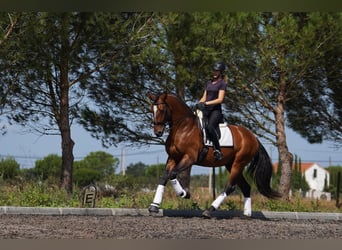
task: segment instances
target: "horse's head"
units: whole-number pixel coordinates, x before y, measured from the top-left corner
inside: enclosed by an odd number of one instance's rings
[[[152,94],[148,95],[153,102],[151,109],[153,113],[154,132],[156,136],[160,137],[163,135],[165,128],[166,124],[170,121],[170,110],[168,105],[166,101],[167,95],[167,93],[163,93],[162,95],[156,96]]]

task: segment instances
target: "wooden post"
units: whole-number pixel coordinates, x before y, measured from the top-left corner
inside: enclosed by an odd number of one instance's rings
[[[341,172],[338,172],[337,178],[337,182],[336,195],[336,207],[338,208],[340,207],[339,198],[340,189],[341,185],[340,186],[341,178]]]
[[[216,188],[215,177],[215,167],[213,167],[212,170],[212,185],[213,199],[214,201],[216,198],[216,192],[215,188],[216,190],[215,186]]]

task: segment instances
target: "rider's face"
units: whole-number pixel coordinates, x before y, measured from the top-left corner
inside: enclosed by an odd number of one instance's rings
[[[215,79],[219,78],[220,74],[220,71],[216,70],[214,70],[213,73],[213,78]]]

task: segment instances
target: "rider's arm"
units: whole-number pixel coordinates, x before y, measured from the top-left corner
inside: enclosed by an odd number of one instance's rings
[[[206,90],[204,90],[203,95],[199,101],[200,102],[205,102],[206,101],[206,97],[207,93]]]

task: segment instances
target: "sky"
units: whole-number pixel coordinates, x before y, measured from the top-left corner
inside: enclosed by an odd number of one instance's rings
[[[21,126],[13,126],[8,127],[8,132],[4,135],[0,137],[0,158],[5,158],[10,156],[14,157],[19,164],[21,168],[25,168],[34,167],[35,161],[43,158],[50,154],[54,154],[61,155],[61,144],[59,136],[39,136],[32,134],[23,134]],[[167,155],[163,146],[155,146],[133,147],[128,144],[122,144],[117,147],[103,148],[101,142],[93,138],[80,126],[74,125],[72,128],[72,137],[75,142],[74,153],[75,160],[81,160],[91,152],[100,151],[104,151],[118,158],[126,168],[130,164],[141,162],[147,165],[162,163],[166,163]],[[342,166],[342,147],[339,149],[334,148],[331,144],[327,143],[319,144],[309,144],[298,134],[287,128],[286,132],[287,136],[287,141],[290,152],[299,156],[302,162],[314,162],[324,167],[332,165],[337,166]],[[278,162],[278,156],[277,149],[269,144],[263,144],[274,162]],[[209,174],[212,169],[198,166],[194,166],[191,174]],[[120,163],[118,171],[120,171],[122,164]]]

